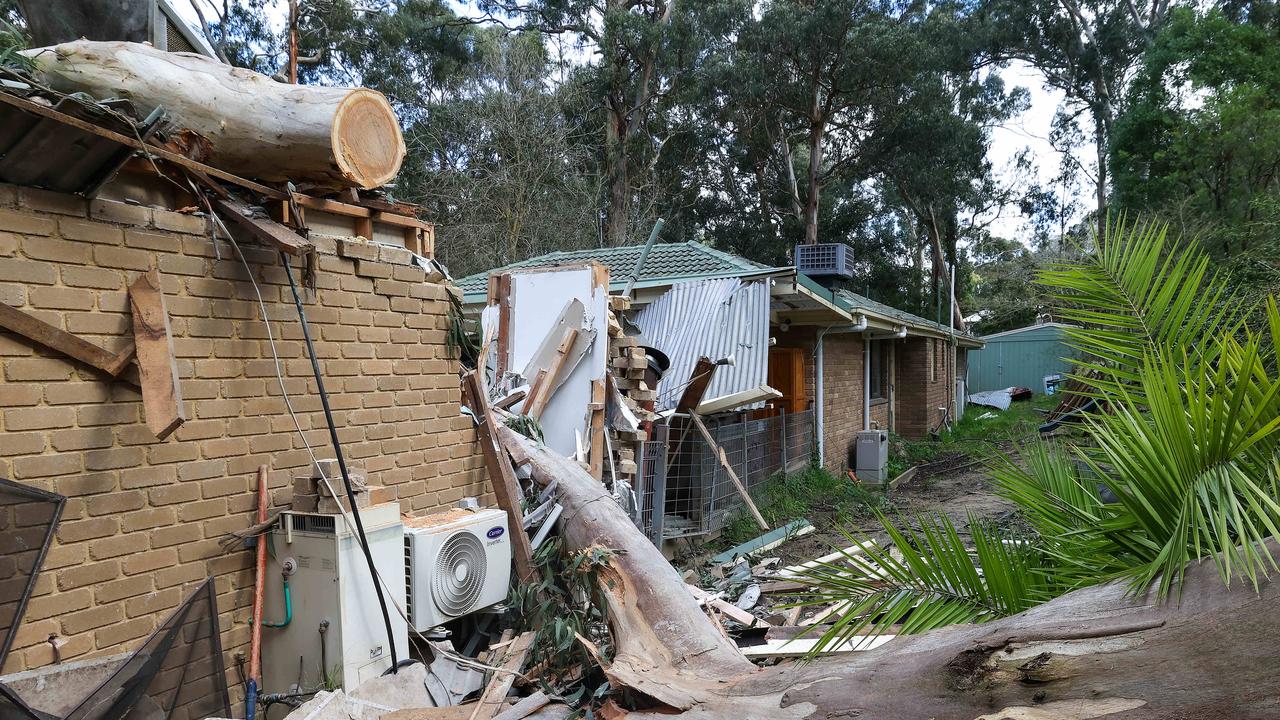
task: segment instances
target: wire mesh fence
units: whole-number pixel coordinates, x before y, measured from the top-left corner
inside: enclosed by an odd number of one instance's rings
[[[812,410],[752,420],[734,419],[706,422],[714,445],[707,442],[688,418],[673,417],[669,426],[661,428],[643,447],[643,488],[640,513],[642,528],[656,542],[665,539],[708,534],[723,528],[745,505],[726,467],[730,468],[752,495],[756,496],[767,480],[782,471],[798,469],[808,462],[813,451],[814,428]]]

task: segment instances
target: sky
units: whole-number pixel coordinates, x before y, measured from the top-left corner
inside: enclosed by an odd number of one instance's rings
[[[1051,145],[1048,139],[1053,119],[1065,96],[1060,90],[1046,87],[1038,71],[1019,61],[999,71],[1007,86],[1025,88],[1029,94],[1029,108],[1006,124],[992,130],[989,158],[995,168],[1004,168],[1010,165],[1018,153],[1025,149],[1029,150],[1035,164],[1038,178],[1042,184],[1049,184],[1058,173],[1062,160],[1061,154]],[[1027,220],[1013,208],[1007,208],[991,226],[992,233],[1008,238],[1026,242],[1031,234]]]
[[[1023,63],[1015,63],[999,71],[1008,87],[1024,87],[1029,93],[1029,108],[1004,125],[992,129],[989,159],[1000,175],[1007,178],[1008,174],[999,171],[1010,166],[1016,156],[1025,149],[1029,150],[1035,165],[1037,180],[1046,185],[1058,173],[1062,157],[1049,143],[1048,138],[1053,118],[1063,99],[1061,91],[1046,87],[1037,71]],[[988,226],[993,234],[1027,243],[1031,236],[1030,223],[1014,208],[1007,207],[1000,210]],[[171,0],[171,4],[198,33],[198,19],[191,7],[192,0]],[[282,30],[287,14],[287,2],[280,0],[275,3],[275,21]],[[459,0],[451,0],[454,10],[462,15],[470,14],[469,3]],[[204,4],[210,0],[193,0]]]

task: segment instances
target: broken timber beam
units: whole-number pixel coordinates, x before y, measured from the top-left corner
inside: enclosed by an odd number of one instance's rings
[[[766,628],[771,626],[772,624],[755,616],[744,610],[695,585],[685,584],[691,594],[698,600],[699,604],[710,606],[727,617],[747,627],[759,627]]]
[[[153,270],[140,276],[128,289],[133,318],[133,327],[146,422],[150,430],[161,440],[165,439],[186,420],[167,312],[158,272]]]
[[[697,413],[689,413],[690,419],[707,444],[713,448],[721,465],[733,483],[754,518],[762,530],[769,531],[769,527],[756,506],[745,486],[739,478],[728,461],[723,449],[716,442]]]
[[[676,412],[691,412],[699,406],[714,376],[717,365],[706,357],[701,357],[697,361],[682,395],[676,406]]]
[[[530,630],[517,637],[509,647],[499,671],[494,674],[471,715],[471,720],[492,720],[504,704],[505,699],[511,688],[529,652],[536,633]]]
[[[605,417],[605,380],[594,380],[592,386],[592,402],[590,406],[590,419],[591,445],[589,451],[589,465],[592,476],[599,481],[603,478],[603,466],[606,444],[604,421]]]
[[[509,533],[512,543],[516,573],[521,582],[535,579],[532,547],[528,535],[523,530],[523,517],[520,500],[520,487],[506,454],[499,445],[495,430],[494,416],[478,375],[482,370],[478,369],[463,375],[469,404],[478,421],[477,435],[489,474],[498,505],[507,513]]]
[[[255,216],[248,204],[234,197],[214,194],[209,199],[222,214],[224,218],[234,223],[258,240],[279,251],[296,256],[304,255],[314,250],[313,244],[296,232],[277,222],[268,218]]]
[[[550,697],[543,691],[537,691],[519,701],[514,705],[495,716],[492,720],[521,720],[551,703]]]
[[[32,341],[103,372],[113,377],[119,377],[134,358],[135,349],[132,344],[120,353],[112,353],[86,340],[47,323],[5,303],[0,303],[0,326]]]
[[[524,407],[523,414],[536,418],[540,416],[558,385],[560,376],[565,370],[566,363],[577,340],[578,330],[574,328],[568,328],[558,347],[556,353],[548,367],[538,372],[531,385]]]

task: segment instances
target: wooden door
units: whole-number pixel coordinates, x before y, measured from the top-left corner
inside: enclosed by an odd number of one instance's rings
[[[768,385],[782,393],[782,397],[772,402],[774,407],[789,413],[801,412],[808,409],[808,402],[804,358],[804,351],[799,348],[775,347],[770,349],[768,376]]]

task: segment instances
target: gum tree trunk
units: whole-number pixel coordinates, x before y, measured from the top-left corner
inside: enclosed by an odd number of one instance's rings
[[[1226,589],[1211,562],[1189,568],[1181,598],[1162,604],[1152,595],[1132,596],[1118,583],[1075,591],[1024,613],[989,624],[957,626],[895,640],[875,650],[759,669],[743,659],[693,602],[676,572],[590,475],[574,463],[503,427],[500,438],[518,464],[528,462],[538,483],[558,482],[562,533],[569,550],[601,545],[615,550],[611,573],[602,578],[618,657],[606,670],[615,687],[630,687],[647,700],[612,717],[663,720],[675,715],[706,720],[874,719],[879,720],[1080,720],[1106,717],[1145,720],[1184,718],[1280,718],[1280,652],[1274,639],[1280,632],[1280,591],[1269,581],[1257,592],[1238,580]]]
[[[98,98],[128,97],[143,115],[163,105],[175,126],[192,131],[203,138],[204,160],[226,171],[267,181],[306,180],[337,187],[378,188],[397,175],[406,150],[397,119],[386,97],[372,89],[283,84],[244,68],[235,68],[196,54],[162,52],[144,43],[79,41],[27,51],[48,84],[64,92],[84,91]]]

